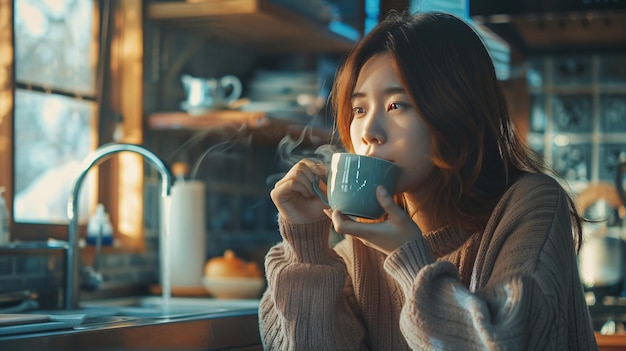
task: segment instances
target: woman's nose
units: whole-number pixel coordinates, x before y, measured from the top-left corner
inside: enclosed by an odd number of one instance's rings
[[[382,144],[386,142],[386,134],[380,120],[376,115],[371,115],[373,116],[368,116],[366,122],[364,123],[361,137],[363,143],[368,144]]]

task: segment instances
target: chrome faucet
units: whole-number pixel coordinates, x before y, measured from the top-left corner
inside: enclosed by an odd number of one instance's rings
[[[65,289],[64,294],[64,309],[74,309],[79,307],[79,297],[81,273],[80,266],[80,255],[78,221],[78,200],[81,186],[85,177],[92,168],[117,153],[122,152],[133,152],[142,156],[148,161],[154,165],[159,172],[161,177],[161,196],[164,198],[170,195],[173,178],[171,173],[165,164],[156,154],[141,146],[133,144],[109,143],[102,146],[90,153],[83,162],[82,170],[76,179],[72,188],[68,203],[67,214],[69,219],[68,236]],[[102,279],[100,274],[92,268],[86,266],[84,271],[87,276],[87,286],[92,290],[98,289]],[[98,259],[96,256],[96,263]]]

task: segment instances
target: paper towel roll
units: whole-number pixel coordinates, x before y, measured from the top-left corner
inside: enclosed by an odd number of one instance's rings
[[[201,287],[206,254],[205,215],[205,186],[203,182],[194,180],[189,180],[182,182],[176,182],[171,188],[170,229],[170,250],[171,284],[172,288],[181,287]]]

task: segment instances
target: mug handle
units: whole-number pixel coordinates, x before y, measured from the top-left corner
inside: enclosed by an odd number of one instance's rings
[[[232,75],[225,75],[220,80],[220,85],[225,89],[230,86],[232,90],[230,94],[226,96],[224,96],[224,100],[231,102],[237,99],[241,96],[242,90],[242,84],[240,80],[236,76]]]
[[[312,185],[315,192],[323,203],[328,206],[330,207],[330,204],[329,204],[325,194],[319,189],[319,185],[317,184],[321,181],[320,180],[319,176],[315,175],[315,180]]]

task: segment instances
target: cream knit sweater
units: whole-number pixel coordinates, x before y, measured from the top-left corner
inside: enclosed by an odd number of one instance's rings
[[[371,249],[349,236],[332,249],[329,244],[330,221],[326,218],[309,223],[291,223],[279,218],[280,230],[284,240],[269,251],[266,257],[267,290],[263,296],[259,310],[261,335],[265,350],[342,350],[598,350],[578,275],[569,209],[565,194],[554,179],[546,175],[529,174],[523,176],[502,196],[483,233],[468,233],[450,228],[428,233],[407,243],[388,256]]]

